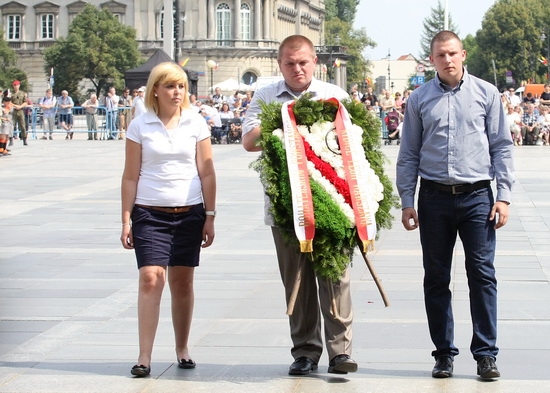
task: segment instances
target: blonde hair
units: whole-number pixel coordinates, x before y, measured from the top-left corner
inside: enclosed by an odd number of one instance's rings
[[[177,84],[183,83],[185,90],[182,95],[182,99],[180,108],[185,109],[190,108],[190,104],[189,95],[187,94],[189,87],[187,75],[181,66],[172,62],[164,62],[159,64],[152,69],[147,82],[144,103],[146,108],[158,115],[159,111],[159,105],[157,97],[155,95],[155,87],[156,87],[162,84],[172,83]]]

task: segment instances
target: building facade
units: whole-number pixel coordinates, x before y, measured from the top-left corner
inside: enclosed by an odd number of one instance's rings
[[[232,77],[249,85],[261,76],[275,76],[279,74],[276,58],[279,43],[288,35],[301,34],[310,38],[317,48],[323,48],[324,0],[140,0],[80,1],[0,0],[0,19],[5,39],[18,56],[19,68],[26,72],[30,82],[29,97],[34,98],[40,96],[48,86],[49,75],[44,70],[43,50],[54,44],[56,39],[67,36],[69,25],[88,3],[100,8],[106,8],[116,16],[120,22],[135,29],[139,49],[146,58],[157,49],[162,49],[178,62],[186,61],[185,67],[199,73],[198,95],[207,95],[211,86]],[[335,83],[345,86],[345,64],[341,65]],[[327,80],[326,65],[320,63],[315,76]]]
[[[418,60],[412,55],[408,54],[409,55],[403,55],[393,60],[386,58],[379,60],[370,61],[371,67],[372,78],[375,83],[375,89],[378,94],[384,89],[393,93],[398,92],[403,92],[404,90],[408,89],[411,82],[411,77],[416,75],[419,64]]]

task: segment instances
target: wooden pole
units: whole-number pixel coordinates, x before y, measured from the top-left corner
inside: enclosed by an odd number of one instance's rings
[[[361,253],[370,273],[378,289],[384,303],[385,307],[388,307],[390,304],[385,292],[383,288],[380,280],[372,264],[368,258],[366,254],[361,248],[360,243],[358,243],[358,246]]]

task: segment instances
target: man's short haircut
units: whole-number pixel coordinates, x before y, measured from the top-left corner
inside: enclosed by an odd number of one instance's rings
[[[458,40],[462,50],[462,43],[460,39],[457,34],[451,31],[447,30],[443,30],[439,32],[432,38],[430,45],[430,53],[433,53],[433,48],[435,43],[438,42],[445,42],[454,39]]]
[[[315,55],[315,50],[312,41],[308,38],[302,35],[292,35],[285,38],[281,43],[279,47],[277,61],[281,60],[282,54],[283,49],[287,48],[287,47],[293,50],[298,50],[304,46],[306,46],[311,50],[313,58]]]

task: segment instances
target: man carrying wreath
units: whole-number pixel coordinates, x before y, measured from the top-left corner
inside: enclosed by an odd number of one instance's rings
[[[324,320],[325,341],[330,361],[328,369],[328,373],[343,374],[357,371],[357,363],[351,358],[352,346],[352,310],[349,273],[348,268],[337,282],[318,277],[307,254],[301,252],[299,244],[287,244],[284,240],[280,229],[274,225],[273,217],[269,213],[270,202],[266,196],[265,213],[265,223],[271,227],[287,303],[291,302],[296,277],[301,275],[301,283],[297,294],[293,311],[289,316],[290,330],[293,346],[291,353],[295,360],[290,366],[288,375],[306,375],[317,369],[323,349],[323,340],[321,334],[321,312]],[[313,43],[306,37],[299,35],[293,35],[284,39],[279,47],[277,60],[284,80],[267,86],[255,92],[243,123],[242,144],[247,151],[253,152],[262,150],[258,143],[261,135],[259,118],[262,103],[278,102],[282,103],[299,98],[303,94],[308,93],[320,98],[335,98],[339,100],[349,98],[348,94],[338,86],[315,79],[313,75],[317,62]]]

